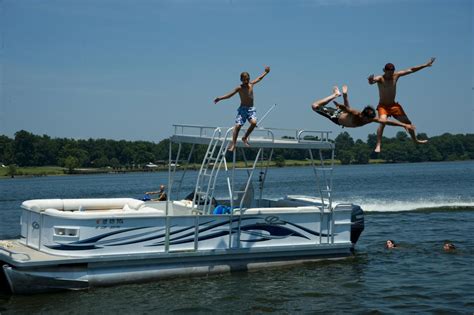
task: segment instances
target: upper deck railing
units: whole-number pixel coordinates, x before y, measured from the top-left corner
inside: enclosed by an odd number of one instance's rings
[[[250,143],[251,147],[298,149],[334,149],[334,143],[329,137],[330,131],[295,129],[273,128],[260,128],[255,128],[250,137]],[[172,142],[190,143],[199,144],[209,144],[210,140],[214,134],[217,129],[222,141],[223,137],[231,127],[220,127],[196,125],[178,124],[173,125],[174,133],[171,138]],[[239,140],[236,146],[241,147],[245,145]],[[246,129],[243,127],[239,134],[243,135]]]

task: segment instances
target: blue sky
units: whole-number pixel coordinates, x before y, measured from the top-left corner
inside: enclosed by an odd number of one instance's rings
[[[248,71],[253,79],[263,72],[265,64],[271,66],[271,73],[254,89],[258,115],[262,116],[273,103],[278,105],[262,125],[269,127],[331,130],[334,136],[347,130],[353,138],[366,140],[368,134],[375,132],[377,125],[373,124],[355,129],[343,129],[311,111],[310,105],[316,99],[328,95],[333,85],[348,84],[351,106],[361,108],[367,104],[377,105],[378,97],[377,87],[368,85],[366,77],[371,73],[380,74],[385,63],[393,62],[399,70],[425,63],[432,56],[438,58],[433,66],[399,80],[397,98],[419,131],[433,136],[445,133],[474,133],[473,78],[473,0],[353,0],[272,0],[166,0],[100,0],[2,0],[0,4],[0,133],[12,137],[16,131],[23,129],[37,134],[81,139],[96,138],[159,141],[171,135],[173,123],[228,126],[233,125],[239,101],[238,96],[214,105],[213,99],[230,91],[239,84],[240,71]],[[387,126],[385,135],[392,136],[401,129]]]

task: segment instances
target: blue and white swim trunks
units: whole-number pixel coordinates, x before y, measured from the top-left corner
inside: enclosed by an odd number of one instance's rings
[[[237,111],[238,113],[236,117],[235,123],[240,125],[240,126],[244,125],[247,120],[249,121],[253,119],[257,120],[255,107],[241,106],[240,106]]]

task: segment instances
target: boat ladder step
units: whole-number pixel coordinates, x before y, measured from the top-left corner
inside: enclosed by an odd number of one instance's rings
[[[211,189],[209,189],[209,193],[208,193],[204,191],[197,191],[196,194],[200,196],[206,196],[204,197],[211,195],[213,190]]]
[[[334,169],[331,167],[315,167],[315,170],[322,171],[331,171]]]
[[[234,191],[234,193],[244,193],[247,191],[243,190],[238,190]]]
[[[349,222],[335,222],[334,225],[337,226],[348,225],[352,225],[352,222],[348,221]]]

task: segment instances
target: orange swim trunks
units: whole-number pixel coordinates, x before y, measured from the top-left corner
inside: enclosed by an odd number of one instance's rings
[[[399,103],[395,103],[391,105],[384,105],[380,104],[377,106],[377,110],[380,117],[382,115],[393,116],[406,116],[406,114],[403,109],[401,105]]]

